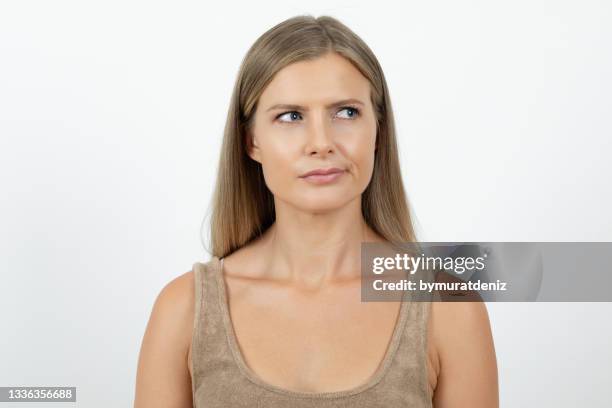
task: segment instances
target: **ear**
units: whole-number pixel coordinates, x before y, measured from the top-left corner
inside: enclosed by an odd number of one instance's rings
[[[375,152],[377,151],[379,144],[379,139],[380,141],[379,135],[378,126],[377,129],[375,139]]]
[[[258,162],[261,162],[260,155],[260,151],[258,146],[257,141],[254,135],[250,130],[245,130],[245,141],[247,153],[250,158]]]

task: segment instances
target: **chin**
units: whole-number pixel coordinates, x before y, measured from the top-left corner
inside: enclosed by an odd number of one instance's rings
[[[338,194],[334,194],[316,193],[316,192],[300,198],[295,201],[295,206],[305,212],[311,212],[322,213],[337,210],[345,206],[350,202],[344,194],[340,198]]]

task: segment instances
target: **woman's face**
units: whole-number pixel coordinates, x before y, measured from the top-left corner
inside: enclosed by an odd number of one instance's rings
[[[281,200],[305,211],[320,211],[336,209],[359,197],[369,184],[373,170],[376,139],[376,117],[370,98],[370,82],[348,61],[334,52],[313,60],[293,63],[279,71],[265,89],[258,102],[251,133],[253,144],[249,151],[250,157],[261,163],[266,184],[277,200]],[[339,168],[340,174],[315,177],[302,177],[313,170]]]

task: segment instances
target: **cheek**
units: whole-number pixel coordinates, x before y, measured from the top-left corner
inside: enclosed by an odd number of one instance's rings
[[[261,141],[260,145],[261,149],[261,162],[265,180],[268,187],[274,194],[283,188],[297,176],[295,166],[297,150],[294,143],[289,143],[287,137],[281,137],[284,135],[267,135],[268,137]]]
[[[360,132],[356,132],[349,138],[345,138],[344,149],[351,163],[352,169],[355,177],[362,181],[369,181],[373,170],[376,138],[376,130],[374,130],[368,129]]]

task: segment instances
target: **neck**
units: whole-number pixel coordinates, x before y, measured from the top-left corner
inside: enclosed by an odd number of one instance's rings
[[[268,265],[268,270],[280,279],[293,281],[311,287],[315,287],[330,281],[338,279],[355,278],[360,276],[361,242],[366,241],[370,242],[384,240],[366,224],[361,211],[361,196],[340,208],[322,212],[307,212],[282,204],[276,206],[276,221],[265,233],[262,242],[264,246],[263,252]]]

